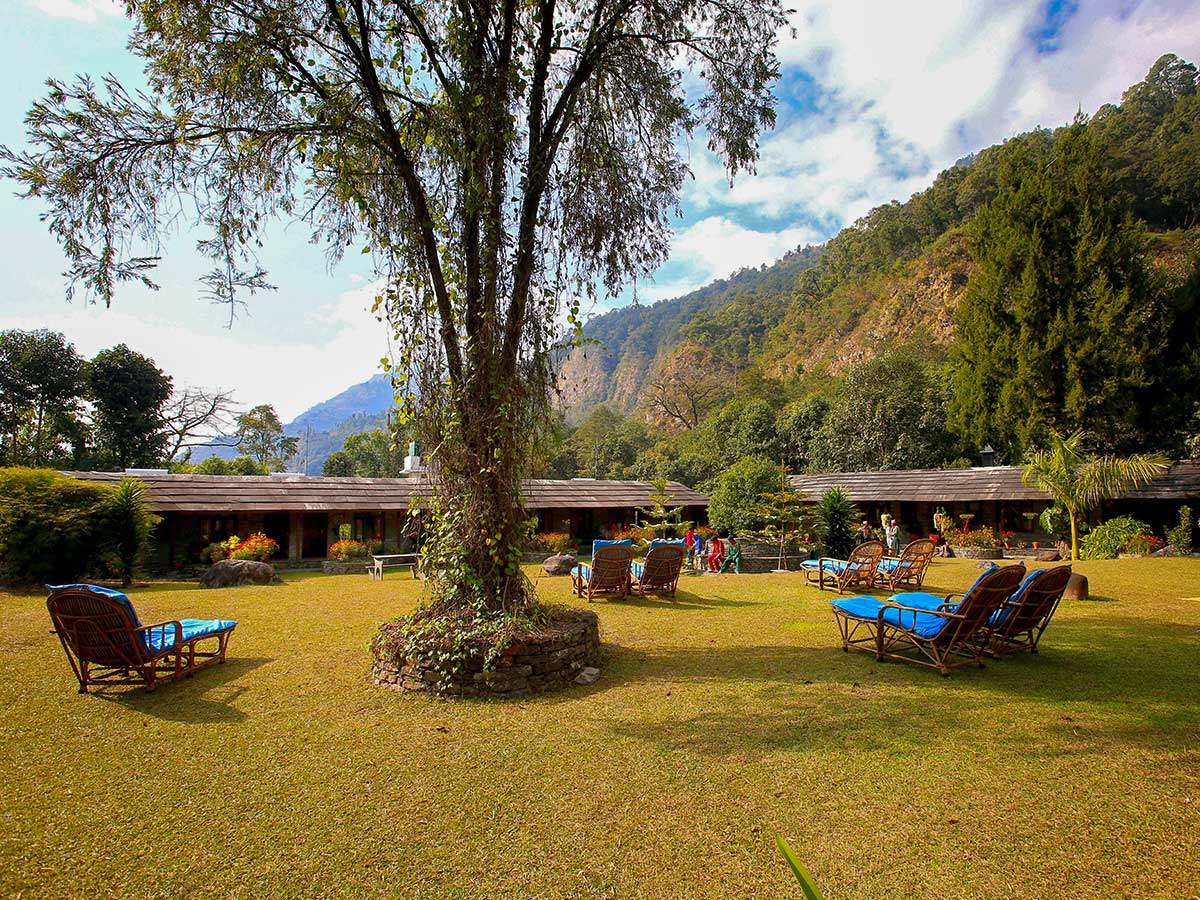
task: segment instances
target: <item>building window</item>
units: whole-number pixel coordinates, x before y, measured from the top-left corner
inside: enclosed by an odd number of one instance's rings
[[[359,542],[379,541],[383,540],[383,516],[376,514],[355,514],[353,522],[353,538]]]
[[[200,516],[198,520],[199,539],[202,545],[223,541],[236,534],[237,530],[237,524],[236,517],[231,515],[222,516]]]

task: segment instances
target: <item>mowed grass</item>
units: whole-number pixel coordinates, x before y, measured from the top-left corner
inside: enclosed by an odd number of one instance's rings
[[[228,663],[150,695],[135,687],[80,697],[39,595],[0,595],[0,896],[23,898],[780,898],[801,896],[772,840],[781,832],[815,874],[828,898],[1196,898],[1200,873],[1200,559],[1079,563],[1101,601],[1064,603],[1039,655],[960,670],[952,677],[840,650],[826,595],[802,586],[799,575],[685,577],[679,599],[598,603],[606,654],[599,683],[551,696],[507,702],[453,702],[393,694],[368,684],[368,642],[378,622],[413,608],[420,588],[406,577],[302,577],[278,587],[209,591],[163,584],[131,591],[144,620],[215,615],[239,619]],[[938,592],[964,588],[977,574],[970,561],[938,560],[927,585]],[[545,598],[568,601],[567,580],[541,578]]]

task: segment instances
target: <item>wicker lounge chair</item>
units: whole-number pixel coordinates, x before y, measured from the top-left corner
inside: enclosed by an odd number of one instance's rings
[[[52,623],[79,683],[79,693],[87,693],[90,685],[141,684],[152,693],[158,682],[191,676],[206,665],[224,662],[229,638],[236,625],[236,621],[183,619],[142,626],[129,598],[121,592],[91,585],[50,586],[51,592],[47,604]],[[215,648],[197,649],[201,641],[216,641]]]
[[[1026,650],[1038,654],[1038,643],[1058,606],[1071,575],[1071,567],[1067,565],[1030,572],[1020,586],[992,616],[985,642],[987,652],[996,657],[1013,654]]]
[[[892,591],[897,591],[903,587],[918,590],[922,587],[925,574],[934,552],[933,542],[928,539],[919,539],[908,544],[901,552],[899,557],[884,556],[877,565],[878,579],[888,585]]]
[[[986,632],[990,619],[1020,584],[1025,572],[1023,565],[992,568],[981,576],[964,595],[951,594],[944,598],[921,592],[900,593],[884,601],[867,595],[831,601],[846,652],[853,646],[875,652],[877,660],[896,659],[938,669],[943,676],[948,676],[952,668],[973,661],[983,667],[983,641],[979,640],[980,631]]]
[[[631,546],[627,543],[607,543],[596,548],[590,564],[580,564],[572,569],[572,581],[575,594],[590,601],[597,595],[606,595],[619,598],[627,595],[630,589],[631,577],[630,569],[633,555]]]
[[[840,592],[845,592],[848,588],[855,587],[871,590],[874,586],[877,574],[877,567],[884,551],[883,543],[876,541],[868,541],[856,547],[845,561],[822,557],[817,560],[809,560],[800,564],[805,572],[807,583],[814,583],[823,591],[826,587],[835,588]]]
[[[632,590],[640,595],[644,596],[649,593],[656,593],[674,598],[682,567],[686,557],[686,548],[680,543],[652,543],[643,562],[634,561],[631,565]]]

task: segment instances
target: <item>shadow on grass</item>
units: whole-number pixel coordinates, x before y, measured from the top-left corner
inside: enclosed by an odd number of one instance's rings
[[[99,691],[93,689],[94,696],[118,704],[136,712],[154,716],[161,719],[192,724],[234,723],[244,721],[246,715],[231,704],[247,690],[246,686],[228,683],[275,660],[267,657],[229,657],[225,663],[204,668],[192,678],[160,684],[153,694],[140,687]]]
[[[981,719],[1008,720],[1013,727],[998,730],[987,739],[1019,754],[1054,756],[1120,752],[1132,748],[1173,750],[1191,745],[1200,723],[1200,708],[1195,701],[1195,664],[1200,655],[1200,628],[1128,618],[1109,617],[1098,621],[1051,623],[1041,652],[988,661],[984,670],[970,663],[945,680],[935,671],[894,661],[879,662],[865,652],[843,653],[833,634],[828,648],[779,645],[644,650],[606,644],[602,679],[585,691],[590,694],[636,684],[662,686],[663,696],[635,718],[610,725],[619,736],[638,738],[670,749],[684,748],[716,756],[783,749],[805,750],[823,746],[867,749],[893,747],[910,750],[963,742],[963,730],[977,728]],[[712,707],[697,713],[694,706],[665,699],[675,693],[716,684]],[[732,701],[720,682],[725,682],[740,695]]]
[[[737,600],[723,595],[701,595],[678,589],[675,598],[652,594],[646,596],[631,594],[623,598],[607,600],[613,606],[630,606],[640,608],[685,609],[728,608],[748,607],[761,605],[758,601],[748,600]]]

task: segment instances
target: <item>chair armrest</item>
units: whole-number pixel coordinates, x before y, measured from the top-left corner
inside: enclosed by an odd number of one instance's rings
[[[173,629],[175,638],[173,648],[178,646],[183,642],[182,633],[182,623],[178,620],[166,621],[150,625],[146,625],[142,626],[135,631],[138,633],[146,633],[147,635],[157,629],[162,629],[165,638],[165,632],[168,627]]]
[[[903,611],[911,611],[915,613],[924,613],[948,619],[961,619],[965,617],[960,614],[940,608],[934,610],[897,604],[890,601],[885,601],[886,605],[880,608],[877,618],[880,624],[883,624],[883,615],[889,609],[895,609]]]

